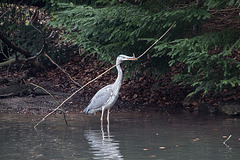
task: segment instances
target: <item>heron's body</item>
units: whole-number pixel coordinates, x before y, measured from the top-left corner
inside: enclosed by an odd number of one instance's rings
[[[110,108],[114,105],[118,98],[122,80],[122,70],[120,66],[121,65],[117,65],[118,76],[116,80],[113,84],[108,85],[99,90],[94,96],[91,100],[90,103],[84,110],[85,113],[88,114],[96,113],[97,111],[102,110],[101,122],[103,120],[103,116],[104,110],[108,109],[108,112],[107,119],[109,123],[109,112]],[[116,61],[116,64],[120,64],[122,61],[127,60],[136,60],[136,58],[134,57],[130,57],[123,55],[119,55]]]
[[[90,114],[95,113],[100,110],[104,109],[104,110],[108,109],[112,107],[116,101],[118,97],[118,92],[114,92],[113,85],[114,84],[109,84],[111,85],[108,85],[98,91],[91,100],[89,105],[84,110],[85,113]]]

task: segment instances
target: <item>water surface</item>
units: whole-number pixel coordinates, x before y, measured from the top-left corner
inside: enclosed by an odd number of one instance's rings
[[[147,112],[133,112],[131,113],[112,113],[110,116],[110,124],[109,129],[106,123],[101,128],[100,121],[100,114],[89,116],[81,114],[75,114],[67,115],[69,126],[65,126],[62,115],[52,115],[44,122],[39,125],[36,130],[32,127],[43,117],[40,115],[0,114],[0,160],[26,160],[30,159],[53,160],[59,160],[66,159],[73,160],[96,159],[113,159],[126,160],[153,159],[166,160],[170,159],[175,160],[192,159],[197,160],[206,159],[204,160],[239,159],[240,155],[240,118],[231,118],[219,116],[173,115],[169,116],[161,113]],[[224,145],[223,143],[230,134],[230,138]]]

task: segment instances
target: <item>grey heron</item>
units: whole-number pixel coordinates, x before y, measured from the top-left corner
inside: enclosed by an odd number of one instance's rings
[[[116,60],[116,66],[118,73],[118,75],[116,81],[112,84],[106,86],[101,89],[94,95],[89,104],[83,111],[84,112],[87,114],[91,114],[96,113],[96,112],[101,110],[102,112],[100,121],[103,122],[103,120],[104,110],[108,109],[107,116],[107,120],[109,124],[109,113],[110,109],[115,103],[116,102],[119,95],[119,91],[121,86],[122,78],[122,74],[123,76],[122,70],[120,66],[120,63],[127,60],[136,60],[138,59],[134,57],[136,56],[131,57],[124,55],[119,55]]]

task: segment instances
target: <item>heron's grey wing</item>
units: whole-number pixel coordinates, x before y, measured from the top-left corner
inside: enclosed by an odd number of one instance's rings
[[[108,101],[111,96],[112,92],[112,88],[111,85],[108,85],[98,91],[91,100],[90,103],[86,109],[87,109],[86,112],[90,113],[94,113],[101,109],[102,106]]]

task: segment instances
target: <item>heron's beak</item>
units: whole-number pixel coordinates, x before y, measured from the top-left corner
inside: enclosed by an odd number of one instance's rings
[[[137,58],[133,57],[131,58],[126,59],[128,60],[132,60],[133,61],[137,60]]]
[[[134,61],[138,59],[136,58],[134,53],[133,52],[133,56],[128,58],[128,60],[133,60]]]

